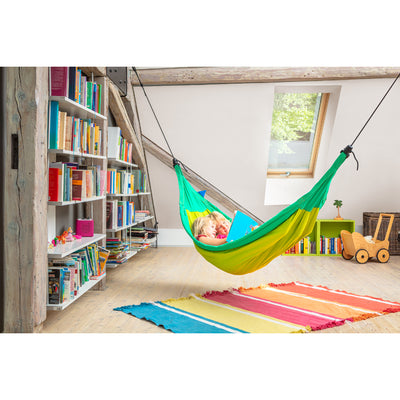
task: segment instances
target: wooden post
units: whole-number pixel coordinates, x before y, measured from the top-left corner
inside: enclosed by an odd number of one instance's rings
[[[4,267],[5,289],[4,320],[4,332],[33,332],[39,329],[46,317],[47,267],[47,121],[48,93],[48,68],[16,67],[6,69],[6,142],[7,150],[4,156],[6,160],[4,225],[5,247],[5,263]]]

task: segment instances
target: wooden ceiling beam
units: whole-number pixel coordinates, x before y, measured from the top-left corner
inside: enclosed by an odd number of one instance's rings
[[[280,68],[276,67],[261,68],[245,67],[195,67],[191,68],[149,68],[137,69],[140,78],[144,86],[173,85],[227,84],[248,83],[299,82],[331,80],[371,79],[384,78],[395,78],[400,72],[400,67],[284,67]],[[132,74],[132,84],[135,86],[139,85],[136,75]]]

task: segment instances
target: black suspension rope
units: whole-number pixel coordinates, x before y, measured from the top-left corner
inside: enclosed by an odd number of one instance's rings
[[[353,147],[353,146],[355,142],[359,137],[368,123],[379,107],[383,101],[394,85],[400,76],[400,72],[382,98],[374,110],[371,114],[367,121],[366,121],[364,125],[353,141],[350,146]]]
[[[173,153],[163,130],[155,112],[149,99],[142,83],[135,67],[132,67],[134,72],[135,72],[137,78],[142,89],[148,103],[156,120],[159,127],[166,143],[170,152],[170,153],[175,160],[175,157]]]

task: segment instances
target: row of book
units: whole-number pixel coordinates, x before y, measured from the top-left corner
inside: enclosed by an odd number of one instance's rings
[[[49,82],[50,88],[50,96],[57,96],[66,97],[97,113],[101,113],[102,85],[92,81],[77,67],[51,67],[50,70]]]
[[[319,245],[319,254],[325,255],[328,254],[341,254],[343,247],[342,241],[340,237],[330,238],[321,235]],[[311,237],[307,237],[302,239],[297,243],[289,249],[285,251],[285,254],[316,254],[316,243],[309,238]]]
[[[314,254],[316,253],[316,249],[315,242],[311,241],[310,237],[305,237],[289,249],[285,251],[285,254]]]
[[[108,133],[108,139],[107,154],[108,158],[116,159],[130,163],[133,163],[132,152],[133,144],[129,142],[124,138],[122,136],[121,129],[118,127],[110,127],[109,125],[107,135]]]
[[[58,101],[50,101],[48,137],[49,149],[58,149],[71,151],[86,154],[101,155],[102,137],[102,131],[96,123],[90,119],[83,119],[70,115],[65,112],[60,110]]]
[[[341,254],[343,247],[343,243],[340,237],[334,238],[326,237],[321,235],[320,240],[320,254]]]
[[[126,201],[112,200],[106,202],[106,229],[115,229],[126,226],[132,225],[135,221],[136,212],[135,211],[135,203],[132,201]]]
[[[106,173],[99,165],[87,166],[81,166],[77,163],[73,162],[55,162],[49,164],[49,170],[48,199],[53,202],[70,201],[75,200],[80,201],[103,195],[105,194]]]
[[[122,169],[108,168],[107,171],[107,194],[133,194],[145,191],[145,184],[146,180],[144,178],[145,174],[142,174],[141,170],[135,169],[130,172]]]
[[[129,243],[118,238],[106,238],[106,249],[110,252],[107,263],[110,264],[121,264],[128,260]]]
[[[108,250],[99,246],[95,243],[84,248],[64,258],[51,260],[48,267],[48,304],[60,304],[74,299],[79,294],[79,290],[91,279],[95,279],[105,273],[105,267],[109,254]]]

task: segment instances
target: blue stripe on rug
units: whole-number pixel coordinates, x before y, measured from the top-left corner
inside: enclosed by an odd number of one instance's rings
[[[160,302],[155,302],[153,303],[142,303],[138,305],[133,305],[114,308],[117,311],[121,311],[141,319],[146,319],[175,333],[246,333],[248,332],[208,319],[164,304]]]

